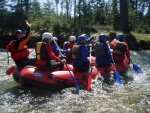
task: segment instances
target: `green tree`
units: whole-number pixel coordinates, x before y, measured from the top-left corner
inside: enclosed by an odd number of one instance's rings
[[[42,10],[40,7],[40,3],[36,0],[34,0],[31,5],[30,15],[31,13],[30,18],[30,19],[32,26],[32,28],[36,31],[37,31],[43,27],[42,25],[42,21],[43,17]]]

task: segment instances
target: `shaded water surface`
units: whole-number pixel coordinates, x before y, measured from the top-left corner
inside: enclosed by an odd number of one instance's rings
[[[109,85],[105,83],[100,79],[98,79],[92,82],[92,90],[88,92],[83,90],[80,90],[79,94],[72,94],[72,90],[76,89],[74,87],[68,88],[62,90],[42,89],[26,87],[21,86],[14,81],[11,74],[10,76],[5,74],[6,70],[15,63],[9,58],[9,67],[8,64],[8,60],[6,52],[0,52],[0,77],[1,75],[0,82],[0,113],[52,113],[50,112],[59,113],[66,113],[66,112],[70,113],[74,112],[81,113],[150,113],[150,69],[149,71],[150,63],[150,51],[131,51],[131,58],[135,64],[139,66],[143,72],[143,74],[138,75],[134,72],[131,63],[129,68],[126,72],[122,74],[123,80],[123,85],[119,86],[115,84],[113,85]],[[32,53],[31,56],[35,56]]]

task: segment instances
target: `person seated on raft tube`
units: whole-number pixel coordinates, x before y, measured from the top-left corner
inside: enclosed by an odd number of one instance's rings
[[[47,32],[46,32],[42,34],[42,42],[37,42],[35,50],[36,52],[37,66],[39,69],[46,70],[54,70],[54,69],[59,67],[60,70],[63,70],[64,64],[67,61],[64,59],[60,60],[60,58],[55,55],[51,46],[51,44],[50,44],[53,37],[51,33]],[[51,60],[56,60],[53,62],[51,62]]]
[[[91,42],[97,38],[97,35],[95,35],[93,36],[89,38],[88,38],[86,42],[86,44],[88,51],[88,56],[91,54],[89,53],[94,51],[90,51],[90,47],[93,47],[93,43],[92,45],[93,42]],[[86,39],[87,37],[87,35],[86,34],[81,34],[84,35],[86,36]]]
[[[58,41],[58,38],[57,37],[53,37],[51,41],[51,46],[52,46],[52,48],[56,56],[59,56],[59,54],[61,52],[61,54],[69,53],[72,50],[68,48],[68,49],[62,49],[58,46],[57,41]],[[63,56],[60,56],[60,58]],[[56,41],[54,42],[54,40]],[[56,43],[56,44],[55,44]],[[57,44],[57,45],[56,44]],[[58,46],[58,47],[57,47]]]
[[[97,37],[99,38],[98,43],[97,41],[94,45],[94,51],[96,59],[95,57],[95,59],[97,66],[97,68],[102,68],[100,67],[108,66],[112,64],[115,65],[114,62],[114,60],[113,60],[109,46],[106,42],[106,40],[107,36],[105,34],[101,34]]]
[[[110,48],[113,49],[113,53],[112,51],[113,55],[114,61],[116,63],[122,63],[126,57],[129,59],[130,59],[130,52],[128,46],[124,41],[124,35],[121,33],[119,33],[117,37],[119,39],[114,39],[110,44]]]
[[[86,40],[86,45],[88,49],[91,45],[92,44],[90,44],[93,39],[96,39],[97,36],[95,35],[87,39]],[[85,34],[81,34],[84,36],[87,38],[87,35]]]
[[[86,35],[83,34],[83,35],[78,36],[78,42],[73,46],[72,53],[72,59],[73,59],[72,61],[74,69],[78,71],[83,72],[88,71],[90,66],[90,62],[88,58],[87,59],[88,54],[88,50],[86,44],[87,44]]]
[[[25,36],[22,31],[23,30],[19,30],[21,29],[15,31],[14,36],[15,36],[13,40],[11,41],[10,42],[6,47],[6,50],[11,53],[11,57],[14,61],[17,67],[24,67],[31,64],[28,63],[30,62],[28,57],[29,55],[29,50],[26,45],[30,38],[30,25],[26,19],[25,22],[27,26],[27,30],[25,34]]]
[[[76,37],[74,36],[70,36],[68,41],[64,42],[63,47],[63,49],[71,49],[71,52],[66,53],[65,55],[67,58],[67,62],[72,62],[72,49],[75,44],[76,40]]]

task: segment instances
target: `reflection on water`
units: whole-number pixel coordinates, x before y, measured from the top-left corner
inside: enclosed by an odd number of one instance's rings
[[[82,90],[80,90],[79,94],[74,94],[71,92],[75,87],[67,88],[62,90],[52,89],[41,89],[29,87],[24,87],[14,82],[11,75],[9,76],[5,74],[6,69],[15,63],[9,58],[9,66],[7,65],[8,61],[6,52],[0,53],[0,76],[1,74],[0,83],[0,113],[22,113],[26,112],[31,113],[48,113],[52,112],[59,113],[73,112],[92,113],[150,113],[150,74],[149,66],[150,58],[149,60],[150,55],[150,51],[131,51],[131,58],[135,64],[139,66],[144,73],[137,75],[134,71],[131,63],[129,68],[126,72],[122,74],[123,81],[123,85],[119,86],[115,84],[116,85],[109,85],[103,82],[103,81],[99,76],[96,80],[92,82],[92,88],[89,92]]]

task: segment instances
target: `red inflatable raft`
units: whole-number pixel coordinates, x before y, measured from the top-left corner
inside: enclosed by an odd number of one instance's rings
[[[73,76],[78,84],[84,84],[85,87],[84,88],[85,90],[89,90],[90,88],[91,83],[91,79],[95,78],[98,74],[98,72],[97,68],[93,66],[90,71],[91,72],[82,72],[74,71],[73,69],[69,71],[66,70],[68,69],[61,70],[63,71],[58,70],[50,71],[45,71],[41,70],[36,67],[32,66],[28,66],[21,69],[20,69],[16,67],[14,71],[13,72],[13,79],[18,83],[22,85],[29,86],[34,86],[39,87],[47,85],[50,86],[54,87],[55,86],[62,87],[60,86],[65,86],[65,87],[70,85],[74,85],[74,83],[72,79],[72,75]],[[70,65],[69,68],[70,70]]]
[[[116,70],[120,73],[125,72],[123,71],[127,70],[128,66],[129,66],[130,60],[126,57],[122,63],[118,63],[117,65],[117,63],[115,64],[116,68]],[[114,69],[115,68],[111,65],[112,66],[101,67],[103,68],[98,68],[99,71],[101,75],[105,77],[105,76],[109,76],[111,73],[112,75],[112,73]],[[91,66],[96,66],[95,57],[91,56],[92,57],[88,57],[88,58],[91,62]]]

